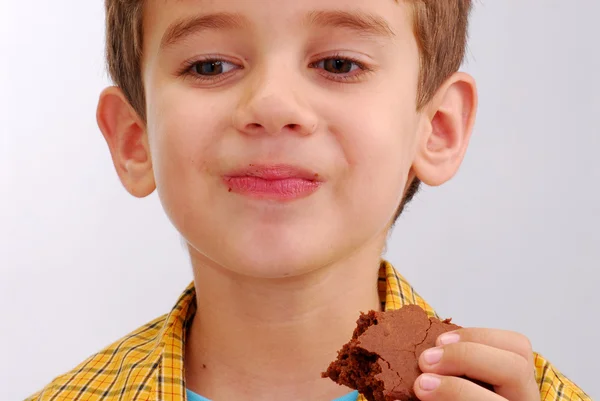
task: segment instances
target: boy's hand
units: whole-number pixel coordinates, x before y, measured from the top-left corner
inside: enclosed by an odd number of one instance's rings
[[[529,339],[520,334],[501,330],[466,328],[441,335],[436,342],[436,347],[422,353],[419,360],[420,369],[424,372],[415,382],[414,390],[418,398],[423,401],[540,401],[540,395],[534,374],[533,352]],[[466,377],[494,385],[495,393],[461,377]]]

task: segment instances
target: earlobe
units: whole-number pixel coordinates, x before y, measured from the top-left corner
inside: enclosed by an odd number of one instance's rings
[[[451,179],[458,170],[466,152],[475,120],[477,105],[477,92],[475,83],[472,77],[464,73],[455,73],[443,84],[430,102],[424,109],[422,115],[423,121],[419,139],[419,146],[413,168],[417,177],[426,184],[430,186],[438,186]]]
[[[120,89],[116,87],[108,87],[101,93],[97,109],[97,123],[108,145],[115,168],[123,185],[134,197],[146,197],[155,190],[155,184],[149,147],[145,125],[131,106]]]

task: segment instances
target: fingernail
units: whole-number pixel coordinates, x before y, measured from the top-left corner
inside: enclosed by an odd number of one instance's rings
[[[439,340],[442,345],[444,345],[456,343],[460,341],[460,337],[459,334],[453,333],[447,333],[440,336]]]
[[[432,348],[432,349],[425,350],[423,355],[424,359],[427,363],[427,364],[432,365],[439,363],[442,358],[444,350],[440,348]]]
[[[441,383],[441,379],[435,376],[425,374],[421,376],[419,383],[420,388],[425,391],[432,391],[438,388]]]

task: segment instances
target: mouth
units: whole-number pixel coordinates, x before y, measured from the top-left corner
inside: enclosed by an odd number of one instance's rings
[[[290,201],[306,197],[317,191],[323,183],[323,181],[317,172],[302,168],[290,165],[279,164],[275,165],[265,165],[251,164],[247,167],[231,172],[223,177],[224,182],[227,186],[229,192],[256,199],[283,201]]]

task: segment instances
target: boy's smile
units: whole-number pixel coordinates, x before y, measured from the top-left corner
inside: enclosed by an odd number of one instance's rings
[[[247,167],[232,171],[224,176],[224,182],[230,191],[254,198],[267,200],[284,201],[289,201],[308,196],[318,190],[324,181],[320,177],[318,173],[310,171],[304,168],[281,164],[264,165],[258,164],[249,164]]]

